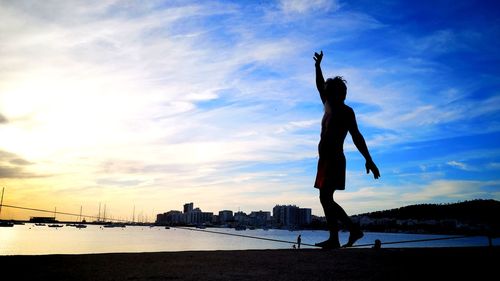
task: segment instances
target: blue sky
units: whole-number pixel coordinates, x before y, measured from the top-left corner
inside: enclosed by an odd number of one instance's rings
[[[106,203],[114,218],[129,218],[134,205],[145,216],[153,217],[156,213],[181,208],[183,203],[192,201],[203,210],[217,212],[222,209],[269,210],[276,204],[293,204],[314,209],[312,214],[323,215],[314,183],[322,107],[314,82],[314,52],[324,50],[323,71],[326,76],[342,75],[348,82],[347,104],[355,110],[358,124],[383,177],[376,181],[364,173],[364,161],[348,136],[345,146],[347,161],[347,189],[334,195],[350,215],[418,203],[444,203],[483,198],[500,199],[500,146],[499,44],[500,30],[499,4],[492,1],[247,1],[111,1],[1,1],[0,10],[0,181],[7,189],[6,203],[72,211],[82,206],[91,214],[97,213],[98,203]],[[22,216],[11,211],[1,216]]]

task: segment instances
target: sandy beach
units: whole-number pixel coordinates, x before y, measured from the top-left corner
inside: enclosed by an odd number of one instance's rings
[[[266,280],[497,280],[500,248],[474,248],[433,248],[387,249],[360,249],[316,250],[312,249],[225,251],[134,253],[67,255],[13,256],[0,256],[0,262],[2,269],[2,280],[257,280],[261,281]]]

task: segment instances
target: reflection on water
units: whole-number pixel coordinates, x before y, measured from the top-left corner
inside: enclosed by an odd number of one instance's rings
[[[0,255],[67,254],[94,253],[129,252],[183,251],[192,250],[232,250],[255,249],[281,249],[292,248],[291,244],[214,234],[175,228],[166,229],[162,227],[128,226],[124,228],[103,228],[97,225],[90,225],[86,228],[80,229],[73,227],[50,228],[46,226],[35,226],[33,223],[6,228],[0,228]],[[214,231],[247,235],[290,241],[296,241],[297,236],[301,233],[302,243],[311,244],[325,240],[329,236],[327,231],[293,231],[271,229],[266,231],[258,230],[236,231],[232,229],[213,228]],[[470,237],[466,238],[426,242],[389,245],[382,247],[445,247],[468,246],[488,246],[488,241],[486,237]],[[388,233],[366,233],[358,244],[373,244],[376,238],[384,242],[444,237],[439,235],[431,235]],[[347,241],[348,233],[340,232],[341,243]],[[500,239],[494,239],[494,245],[500,245]],[[301,248],[308,248],[306,245]]]

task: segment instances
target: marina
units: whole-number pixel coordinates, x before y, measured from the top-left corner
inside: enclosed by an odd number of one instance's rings
[[[150,226],[105,227],[101,225],[88,224],[86,228],[70,227],[62,224],[58,227],[38,226],[33,223],[28,223],[0,229],[0,255],[75,254],[112,253],[196,251],[223,250],[291,249],[299,234],[302,238],[302,248],[314,248],[309,245],[325,240],[328,236],[328,232],[320,230],[310,230],[294,231],[275,229],[236,230],[231,228],[186,228]],[[459,247],[481,247],[489,245],[488,237],[483,236],[463,237],[459,236],[419,234],[365,232],[365,236],[357,244],[371,245],[378,239],[387,244],[382,248],[414,248]],[[453,239],[397,244],[389,244],[393,242],[426,239],[439,239],[447,237],[457,238]],[[349,233],[341,232],[340,237],[341,241],[346,241]],[[500,245],[500,239],[491,239],[494,246]],[[250,239],[244,236],[258,237],[264,239]],[[288,241],[291,243],[282,243],[273,240]]]

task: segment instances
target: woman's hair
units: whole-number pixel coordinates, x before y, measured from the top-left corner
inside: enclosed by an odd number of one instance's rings
[[[342,101],[346,99],[347,89],[346,85],[347,81],[341,76],[337,76],[333,78],[328,78],[325,83],[325,91],[327,98],[333,98],[334,100],[338,100]]]

